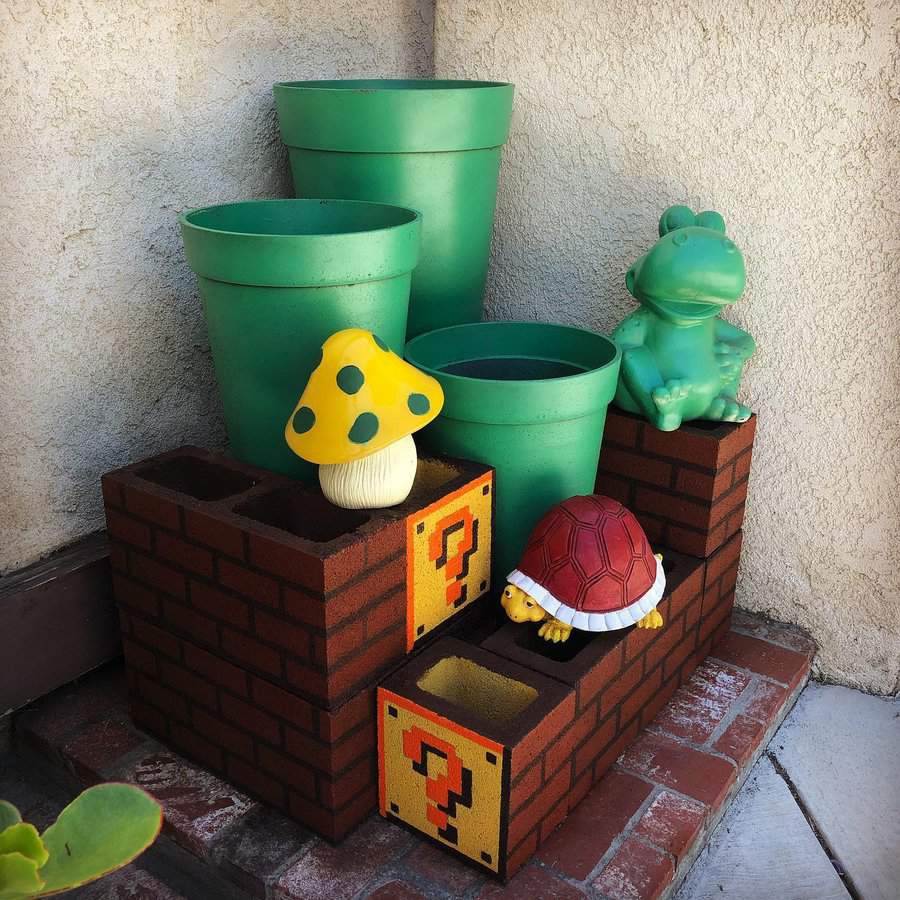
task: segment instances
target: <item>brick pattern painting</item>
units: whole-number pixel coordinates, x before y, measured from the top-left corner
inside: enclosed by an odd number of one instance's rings
[[[596,488],[598,492],[614,497],[635,513],[652,542],[701,558],[708,557],[742,526],[756,425],[756,416],[739,425],[724,423],[687,423],[675,432],[661,432],[639,417],[610,407],[601,449]]]
[[[424,620],[429,632],[469,604],[442,603],[440,617],[428,613],[434,592],[427,581],[417,593],[415,586],[426,565],[443,587],[455,584],[470,602],[486,591],[490,576],[492,470],[473,464],[439,463],[450,473],[443,484],[417,491],[406,505],[387,511],[346,511],[330,506],[317,489],[192,448],[186,448],[104,476],[103,485],[117,602],[142,621],[170,635],[182,636],[215,654],[317,704],[333,709],[371,683],[407,654],[411,621]],[[425,559],[407,546],[407,531],[456,515],[465,507],[477,513],[468,528],[480,534],[477,552],[463,552],[456,536],[448,538],[446,565]],[[212,500],[204,500],[211,481],[232,492]],[[422,460],[419,466],[427,476],[430,461]]]

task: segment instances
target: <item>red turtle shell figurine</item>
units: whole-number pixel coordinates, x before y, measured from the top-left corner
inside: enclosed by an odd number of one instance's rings
[[[551,509],[538,523],[530,537],[518,567],[511,572],[501,602],[509,618],[516,622],[543,622],[538,635],[549,641],[558,642],[567,640],[573,628],[595,632],[621,629],[635,624],[643,628],[660,628],[664,622],[656,608],[666,588],[661,556],[653,554],[644,531],[633,514],[618,502],[605,495],[573,496]]]

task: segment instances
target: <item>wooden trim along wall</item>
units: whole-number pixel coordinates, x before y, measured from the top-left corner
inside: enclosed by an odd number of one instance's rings
[[[106,533],[101,531],[84,538],[41,561],[0,579],[0,718],[122,653],[118,623],[113,601]]]

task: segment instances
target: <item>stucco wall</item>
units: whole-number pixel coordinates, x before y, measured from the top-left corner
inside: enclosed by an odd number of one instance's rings
[[[180,3],[157,0],[11,0],[0,4],[0,260],[0,571],[14,569],[102,525],[98,476],[104,471],[187,441],[215,447],[225,440],[196,284],[184,261],[175,216],[188,207],[237,199],[291,193],[287,165],[277,137],[271,87],[278,79],[431,74],[432,4],[429,0],[228,0]]]
[[[745,377],[744,398],[759,414],[738,603],[808,627],[821,644],[820,675],[881,692],[896,691],[900,664],[900,512],[898,508],[900,357],[898,218],[900,211],[900,60],[896,3],[825,1],[794,4],[716,1],[583,3],[578,0],[437,0],[434,66],[439,77],[503,78],[517,83],[514,126],[504,161],[488,305],[490,317],[544,318],[609,330],[633,305],[624,288],[625,269],[653,242],[659,212],[673,201],[722,211],[748,265],[748,289],[728,316],[755,335],[760,348]]]

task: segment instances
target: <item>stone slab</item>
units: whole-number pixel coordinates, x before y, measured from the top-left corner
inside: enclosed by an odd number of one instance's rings
[[[897,772],[897,758],[900,747],[900,699],[883,699],[838,686],[810,684],[772,743],[771,749],[797,790],[801,800],[857,890],[865,900],[895,900],[900,894],[900,779]]]
[[[693,868],[676,896],[676,900],[759,900],[764,897],[782,900],[849,900],[849,895],[786,785],[767,757],[763,756],[714,833],[706,849]]]

